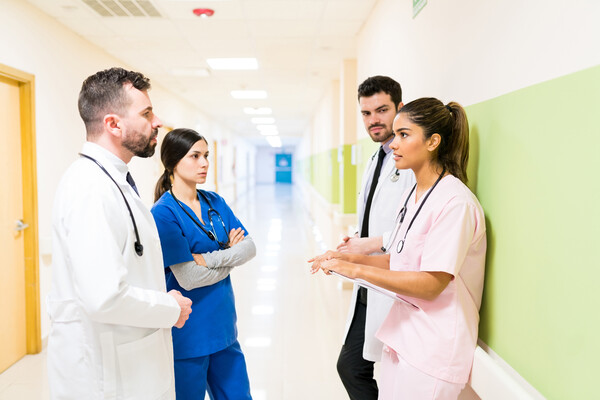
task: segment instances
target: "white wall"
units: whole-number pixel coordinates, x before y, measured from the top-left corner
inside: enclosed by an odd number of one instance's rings
[[[128,67],[120,61],[70,31],[45,14],[24,1],[16,0],[0,0],[0,63],[35,75],[37,160],[39,209],[40,263],[40,285],[42,338],[49,333],[49,323],[45,308],[45,298],[50,288],[51,272],[50,258],[51,210],[56,187],[63,172],[76,157],[85,139],[85,131],[77,110],[77,97],[83,80],[88,76],[102,69],[114,66]],[[154,82],[150,95],[156,113],[166,126],[193,128],[208,136],[210,140],[220,140],[223,136],[233,143],[233,134],[224,127],[217,124],[192,105]],[[151,205],[154,184],[161,169],[156,152],[154,162],[138,159],[131,162],[131,169],[145,202]],[[229,169],[234,159],[224,151],[222,166],[225,170]],[[244,144],[238,152],[246,157],[254,152],[252,146]],[[223,185],[227,185],[232,176],[225,173]]]
[[[598,38],[600,38],[600,2],[593,0],[533,0],[529,1],[511,0],[482,1],[476,0],[430,1],[416,18],[412,20],[412,5],[411,1],[380,0],[358,36],[357,58],[359,83],[371,75],[390,75],[402,84],[405,102],[426,96],[438,97],[443,101],[455,100],[466,106],[599,64]]]

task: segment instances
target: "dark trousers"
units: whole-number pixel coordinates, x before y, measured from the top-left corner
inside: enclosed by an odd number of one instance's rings
[[[338,373],[351,400],[377,400],[378,394],[378,388],[373,376],[374,372],[374,363],[363,358],[364,337],[366,317],[366,305],[357,300],[355,311],[346,340],[342,348],[338,359],[337,366]]]

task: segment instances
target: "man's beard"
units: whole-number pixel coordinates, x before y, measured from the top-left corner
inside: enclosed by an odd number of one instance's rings
[[[133,131],[127,134],[122,143],[123,147],[132,152],[136,156],[143,158],[147,158],[152,156],[155,152],[156,147],[157,143],[152,143],[152,140],[157,137],[158,132],[158,128],[154,128],[150,137],[146,138],[144,135],[137,131]]]
[[[383,124],[373,124],[375,125],[371,125],[368,129],[367,132],[373,141],[380,143],[385,142],[394,134]],[[373,128],[374,127],[379,127],[383,128],[379,133],[375,134],[371,133],[371,128]]]

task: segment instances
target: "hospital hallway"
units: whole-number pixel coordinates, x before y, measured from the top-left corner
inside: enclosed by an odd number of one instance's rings
[[[322,244],[319,240],[320,235],[303,205],[301,191],[297,186],[286,184],[258,185],[231,205],[233,210],[248,230],[256,243],[257,256],[247,264],[237,268],[232,274],[237,306],[239,339],[247,361],[253,398],[257,400],[340,400],[348,398],[334,368],[341,344],[351,290],[342,290],[339,279],[321,274],[311,275],[306,260],[322,251]],[[46,371],[46,349],[40,355],[28,355],[0,375],[0,400],[37,400],[49,398]]]

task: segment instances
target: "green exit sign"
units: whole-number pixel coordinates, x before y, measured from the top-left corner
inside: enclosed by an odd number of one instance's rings
[[[427,4],[427,0],[413,0],[413,20],[425,6]]]

